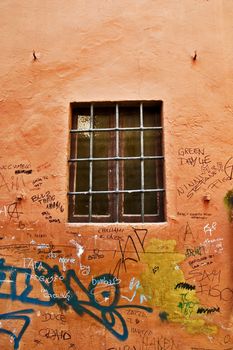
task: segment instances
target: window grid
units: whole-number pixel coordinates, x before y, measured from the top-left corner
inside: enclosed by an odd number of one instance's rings
[[[89,152],[90,156],[89,171],[89,194],[90,192],[89,201],[89,222],[91,222],[92,214],[92,201],[93,197],[92,194],[93,176],[93,132],[90,132],[90,148]],[[90,109],[90,128],[93,129],[93,114],[94,116],[93,109],[93,104],[91,104]]]
[[[116,209],[116,222],[120,221],[119,220],[119,163],[120,162],[116,161]],[[116,106],[116,113],[115,115],[116,119],[115,123],[116,127],[116,157],[118,160],[119,156],[119,107],[117,103]]]
[[[144,131],[150,130],[163,130],[162,126],[153,126],[145,127],[143,121],[143,102],[140,103],[140,127],[119,127],[119,104],[115,102],[115,127],[105,128],[94,128],[94,103],[89,104],[90,108],[90,127],[84,131],[77,128],[77,122],[72,124],[76,127],[70,130],[70,134],[79,134],[84,132],[89,133],[90,137],[89,153],[89,157],[83,158],[79,158],[73,157],[75,151],[71,149],[71,157],[68,162],[72,164],[84,161],[89,161],[89,191],[76,191],[72,190],[68,192],[70,206],[74,208],[72,204],[72,196],[81,195],[89,195],[89,214],[88,218],[89,222],[94,222],[92,220],[93,194],[107,194],[115,195],[116,204],[114,209],[115,215],[115,222],[119,222],[120,216],[119,210],[120,206],[119,203],[121,199],[120,195],[124,194],[139,193],[141,194],[141,222],[144,222],[145,212],[145,193],[149,193],[153,192],[159,194],[156,196],[158,212],[153,214],[147,214],[147,216],[160,217],[162,219],[163,215],[161,212],[161,197],[166,189],[158,187],[159,182],[158,178],[159,174],[157,168],[155,176],[156,184],[156,188],[144,188],[144,172],[145,160],[164,160],[164,155],[150,156],[144,156]],[[93,161],[115,161],[115,189],[101,190],[93,190]],[[140,160],[141,176],[141,188],[129,190],[120,189],[119,168],[119,162],[123,160]],[[93,157],[93,132],[107,132],[113,132],[115,136],[115,156],[109,157]],[[140,131],[140,156],[120,156],[120,139],[119,135],[120,131]],[[71,219],[75,216],[80,216],[78,215],[71,214]],[[74,182],[69,184],[72,189]],[[70,177],[73,179],[74,175]]]
[[[144,138],[143,131],[143,105],[144,104],[140,103],[140,145],[141,163],[141,190],[143,191],[144,189],[144,141],[143,136]],[[144,193],[145,192],[141,192],[141,214],[142,222],[144,222]]]

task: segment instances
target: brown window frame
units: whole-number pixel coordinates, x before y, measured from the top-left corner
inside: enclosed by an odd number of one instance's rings
[[[95,102],[71,103],[71,112],[72,124],[70,132],[70,155],[69,162],[68,221],[82,223],[89,222],[93,223],[134,222],[165,222],[165,210],[164,205],[165,199],[164,176],[163,134],[162,134],[160,147],[162,151],[160,155],[144,156],[144,131],[149,130],[161,130],[163,133],[162,119],[162,101],[122,101],[118,102]],[[108,157],[98,158],[93,158],[93,141],[95,129],[93,124],[95,107],[100,107],[104,109],[110,107],[114,107],[115,112],[111,119],[110,128],[102,129],[97,129],[97,131],[108,131],[113,137],[109,149]],[[90,127],[84,130],[90,134],[90,146],[89,157],[83,159],[77,157],[77,146],[78,134],[84,132],[83,130],[77,128],[78,111],[88,107],[90,111]],[[121,166],[123,161],[136,159],[140,161],[141,169],[141,184],[140,188],[132,190],[128,189],[124,191],[124,167]],[[93,191],[92,187],[93,167],[93,161],[104,160],[108,162],[108,176],[108,191]],[[119,136],[125,131],[132,130],[140,132],[140,156],[136,157],[125,157],[122,153],[123,143]],[[119,107],[135,108],[139,108],[140,114],[140,126],[131,128],[124,128],[119,123]],[[155,176],[160,176],[160,181],[156,180],[157,184],[155,188],[150,189],[144,188],[144,172],[145,166],[144,162],[148,159],[154,159],[157,163],[161,162],[160,168],[157,164]],[[77,163],[87,161],[89,165],[89,187],[87,191],[76,191],[77,174],[76,176]],[[140,214],[124,214],[124,197],[128,193],[140,193],[141,201]],[[104,194],[108,194],[109,215],[93,215],[92,210],[92,205],[93,195],[98,194]],[[153,127],[145,127],[143,124],[143,112],[146,107],[154,108],[160,116],[160,125]],[[153,214],[146,214],[144,210],[145,202],[145,193],[156,192],[157,212]],[[76,201],[79,195],[88,196],[88,215],[79,215],[75,213],[76,205]],[[158,187],[158,182],[163,184]]]

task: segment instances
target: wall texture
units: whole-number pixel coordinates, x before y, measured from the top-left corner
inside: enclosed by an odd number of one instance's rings
[[[0,115],[0,350],[49,349],[76,350],[223,350],[233,349],[233,269],[232,265],[233,151],[233,59],[232,53],[233,31],[233,0],[117,0],[68,0],[0,0],[1,79]],[[164,100],[164,136],[167,222],[159,224],[70,225],[67,221],[67,205],[70,102],[86,101],[151,100]]]

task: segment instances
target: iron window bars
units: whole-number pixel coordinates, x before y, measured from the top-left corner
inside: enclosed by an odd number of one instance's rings
[[[135,101],[134,102],[84,103],[71,103],[72,123],[70,134],[69,185],[69,206],[68,210],[69,222],[164,222],[164,201],[165,189],[163,188],[164,164],[162,132],[162,101]]]

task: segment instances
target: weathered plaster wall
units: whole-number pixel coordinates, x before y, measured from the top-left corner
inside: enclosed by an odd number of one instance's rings
[[[57,0],[1,0],[0,5],[1,78],[0,117],[0,338],[0,350],[52,349],[75,350],[85,349],[124,350],[233,350],[232,224],[231,220],[233,177],[233,113],[232,94],[233,88],[232,29],[233,5],[232,0],[136,0],[65,1]],[[157,99],[164,101],[164,119],[167,222],[161,224],[71,225],[67,223],[67,205],[70,103],[76,101],[142,100]],[[196,49],[197,60],[192,59]],[[49,208],[54,201],[57,207]],[[38,59],[33,59],[33,49]],[[203,201],[205,195],[211,200]]]

